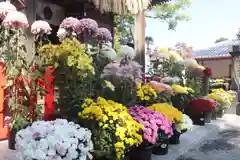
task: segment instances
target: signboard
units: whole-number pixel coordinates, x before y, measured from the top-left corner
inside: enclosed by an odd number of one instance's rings
[[[233,59],[233,67],[234,79],[238,87],[239,90],[240,82],[240,56],[235,56]]]

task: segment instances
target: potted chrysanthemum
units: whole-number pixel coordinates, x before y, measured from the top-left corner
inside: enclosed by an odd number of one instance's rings
[[[79,116],[81,119],[90,120],[97,124],[94,128],[87,126],[92,129],[93,136],[94,150],[94,154],[96,157],[96,159],[110,159],[121,160],[126,154],[129,150],[138,147],[142,142],[142,136],[140,131],[144,128],[141,124],[137,123],[128,112],[127,108],[121,104],[110,100],[107,100],[99,96],[96,101],[91,99],[86,99],[82,107],[83,108],[82,112],[79,112]]]
[[[93,149],[93,145],[91,139],[92,134],[90,130],[83,128],[77,124],[68,121],[64,119],[58,119],[54,121],[36,121],[26,128],[19,131],[16,136],[16,154],[19,159],[32,159],[30,160],[56,159],[60,160],[67,159],[79,159],[86,160],[89,158],[91,159],[92,157],[90,153]]]
[[[135,107],[130,107],[128,110],[130,114],[135,120],[144,126],[143,135],[143,141],[142,148],[139,149],[136,153],[134,159],[142,159],[144,160],[151,159],[152,148],[154,145],[153,152],[153,153],[159,155],[163,155],[168,153],[168,148],[169,140],[168,142],[169,137],[171,137],[173,133],[172,128],[172,123],[166,117],[155,111],[146,108],[142,106],[133,106]]]
[[[177,109],[171,105],[167,103],[157,103],[148,107],[149,109],[154,110],[160,113],[165,116],[171,121],[173,125],[172,126],[174,135],[169,139],[170,144],[179,144],[180,142],[179,137],[180,139],[181,132],[182,114],[182,112],[181,112]]]

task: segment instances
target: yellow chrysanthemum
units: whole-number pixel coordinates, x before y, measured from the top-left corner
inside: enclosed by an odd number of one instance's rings
[[[104,129],[108,128],[110,126],[115,126],[115,128],[111,128],[111,129],[115,129],[115,136],[113,139],[113,141],[116,153],[117,160],[121,159],[124,155],[127,149],[129,149],[132,147],[140,145],[143,142],[142,137],[139,131],[144,129],[144,127],[138,123],[132,118],[128,112],[127,108],[121,104],[115,102],[110,100],[105,100],[104,98],[100,97],[99,97],[96,102],[90,99],[86,99],[84,104],[82,105],[84,109],[83,110],[79,115],[82,118],[95,120],[99,122],[99,127],[100,127]]]
[[[148,84],[142,85],[141,82],[138,82],[137,87],[137,95],[140,99],[141,100],[149,101],[152,97],[153,99],[157,97],[157,93],[155,91],[150,85],[151,84]]]

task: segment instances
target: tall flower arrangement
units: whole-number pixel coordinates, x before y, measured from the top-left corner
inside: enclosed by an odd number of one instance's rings
[[[5,2],[1,4],[0,10],[2,21],[1,28],[1,33],[3,38],[0,43],[1,48],[0,54],[5,63],[5,68],[7,83],[5,87],[8,94],[5,98],[5,100],[8,100],[8,105],[12,114],[11,125],[13,128],[20,129],[30,121],[35,120],[41,116],[40,107],[34,101],[35,97],[32,93],[33,89],[37,94],[42,92],[40,87],[37,87],[35,82],[42,77],[41,73],[37,70],[33,70],[32,66],[34,62],[28,55],[25,45],[19,40],[24,37],[22,29],[26,29],[29,25],[26,17],[22,12],[17,12],[15,8],[9,2]]]
[[[102,142],[98,142],[98,139],[92,143],[102,143],[102,145],[96,145],[100,147],[95,149],[104,151],[113,156],[118,160],[122,158],[129,149],[136,147],[142,143],[142,137],[139,131],[144,129],[144,127],[138,123],[132,118],[128,112],[127,108],[121,104],[99,97],[95,103],[92,99],[86,99],[84,104],[82,105],[83,111],[79,113],[80,118],[92,120],[98,123],[97,128],[93,128],[95,129],[99,128],[98,130],[103,131],[100,133],[104,133],[103,130],[110,135],[110,141],[105,137]],[[103,145],[107,143],[107,146]],[[113,148],[114,150],[110,149]]]

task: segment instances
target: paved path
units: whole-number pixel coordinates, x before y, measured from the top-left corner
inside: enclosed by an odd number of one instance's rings
[[[169,154],[165,156],[157,156],[153,155],[151,160],[212,160],[239,160],[240,158],[240,116],[236,116],[236,114],[231,114],[233,110],[227,114],[221,119],[216,120],[211,123],[204,126],[194,126],[193,130],[182,135],[180,141],[181,141],[180,145],[172,145],[169,150]],[[18,160],[14,155],[14,151],[8,150],[7,142],[0,142],[0,160]]]

